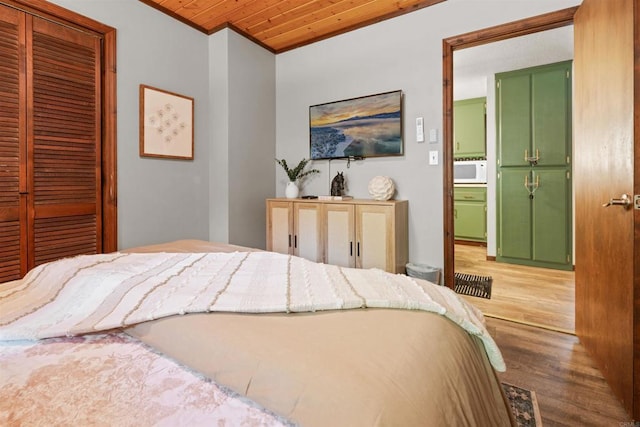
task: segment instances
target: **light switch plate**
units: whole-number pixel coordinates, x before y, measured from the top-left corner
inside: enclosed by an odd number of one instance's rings
[[[438,151],[436,150],[432,151],[429,151],[429,164],[432,165],[438,165]]]

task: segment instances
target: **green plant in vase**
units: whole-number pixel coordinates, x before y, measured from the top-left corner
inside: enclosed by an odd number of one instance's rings
[[[285,159],[280,160],[276,158],[276,162],[283,168],[289,179],[289,183],[287,185],[285,193],[287,198],[297,198],[299,193],[299,188],[297,182],[306,177],[320,172],[318,169],[312,169],[304,170],[307,165],[310,161],[310,159],[303,158],[296,167],[292,168],[289,167]]]

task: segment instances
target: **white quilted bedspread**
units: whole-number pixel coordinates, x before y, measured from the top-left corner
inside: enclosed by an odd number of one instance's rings
[[[231,253],[120,253],[80,256],[38,266],[23,279],[5,284],[0,290],[0,340],[26,340],[75,335],[119,328],[171,315],[210,311],[252,313],[283,312],[310,312],[320,310],[353,309],[370,307],[421,310],[442,314],[482,341],[495,370],[504,371],[505,365],[499,350],[485,328],[482,314],[447,288],[419,280],[374,269],[369,270],[346,268],[316,263],[301,258],[269,252],[235,252]]]

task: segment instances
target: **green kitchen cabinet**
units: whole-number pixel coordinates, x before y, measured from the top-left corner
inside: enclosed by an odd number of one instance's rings
[[[497,173],[497,261],[567,270],[572,269],[571,144],[571,60],[560,63],[496,74]]]
[[[571,144],[571,60],[559,63],[504,73],[496,74],[496,97],[497,141],[499,166],[560,166],[570,164]]]
[[[487,232],[487,208],[486,187],[454,187],[454,235],[456,240],[462,240],[478,242],[486,242]]]
[[[467,158],[486,157],[486,97],[477,98],[455,101],[453,109],[454,121],[454,158]]]
[[[532,170],[528,168],[511,168],[499,171],[497,183],[498,204],[497,213],[497,257],[498,261],[566,270],[572,269],[572,235],[570,227],[571,207],[571,183],[570,174],[563,168],[549,168]]]

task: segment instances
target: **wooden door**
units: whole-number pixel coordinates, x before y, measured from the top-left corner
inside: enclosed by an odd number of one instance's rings
[[[638,63],[633,56],[640,46],[634,31],[638,22],[638,2],[633,0],[584,0],[575,16],[574,111],[575,162],[574,167],[576,222],[576,333],[629,413],[636,419],[640,419],[640,273],[640,211],[620,206],[603,207],[603,203],[626,194],[639,194],[640,172],[640,147],[638,141]]]
[[[17,10],[2,6],[0,10],[0,283],[22,277],[27,271],[26,219],[27,215],[26,194],[27,190],[26,179],[26,129],[25,118],[26,105],[23,98],[25,91],[25,59],[24,55],[25,39],[25,15]]]
[[[101,41],[96,36],[29,15],[27,19],[27,56],[32,59],[27,64],[27,104],[28,108],[27,123],[29,202],[29,268],[62,257],[102,252],[101,109]]]
[[[284,201],[267,200],[267,239],[266,250],[286,254],[291,254],[293,231],[293,209],[290,202]]]
[[[293,244],[293,254],[312,261],[318,262],[322,262],[323,258],[321,227],[321,211],[320,204],[316,203],[297,203],[293,202],[293,227],[294,231]]]
[[[336,265],[344,267],[355,267],[355,209],[353,204],[344,204],[328,203],[323,205],[324,232],[325,242],[324,241],[325,255],[324,262],[328,264]]]

